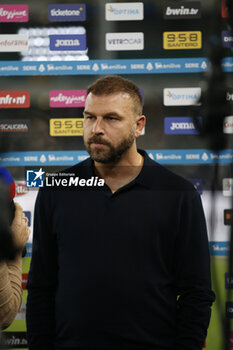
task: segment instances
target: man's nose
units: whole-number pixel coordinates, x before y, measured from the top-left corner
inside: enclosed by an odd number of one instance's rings
[[[96,134],[101,134],[99,133],[103,134],[104,133],[103,120],[101,118],[97,118],[94,123],[93,126],[92,132]]]

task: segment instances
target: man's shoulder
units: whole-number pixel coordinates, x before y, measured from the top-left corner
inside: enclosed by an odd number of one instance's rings
[[[151,187],[157,189],[161,189],[182,191],[196,191],[194,185],[189,181],[180,175],[179,175],[175,173],[169,169],[153,160],[147,155],[146,168],[147,180]]]

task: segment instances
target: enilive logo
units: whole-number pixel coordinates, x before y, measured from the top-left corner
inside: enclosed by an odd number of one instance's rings
[[[86,94],[86,90],[51,90],[50,93],[50,107],[58,108],[67,107],[83,107],[85,106]]]
[[[127,20],[125,21],[132,20],[143,20],[144,17],[143,4],[142,2],[138,2],[136,3],[106,3],[105,6],[105,19],[108,21],[122,21]]]
[[[27,22],[28,20],[28,5],[0,5],[0,22]]]
[[[49,13],[49,20],[52,22],[69,21],[85,21],[86,17],[86,5],[84,4],[61,4],[57,5],[55,4],[51,4],[53,5],[48,5]]]
[[[0,89],[0,108],[29,108],[30,106],[30,92],[28,91],[1,91]]]
[[[230,48],[228,47],[233,47],[233,36],[231,31],[222,31],[222,41],[223,47],[225,47]]]
[[[4,35],[0,35],[0,52],[17,52],[28,51],[28,35],[24,34],[2,34]]]
[[[109,51],[124,50],[122,51],[135,50],[143,50],[144,48],[144,33],[140,32],[133,32],[131,33],[106,33],[106,50]]]
[[[163,91],[163,97],[164,105],[167,106],[177,106],[196,105],[200,105],[199,101],[201,94],[201,88],[165,88]]]
[[[223,132],[227,134],[233,134],[233,116],[228,116],[224,118],[223,127]]]
[[[67,34],[69,35],[49,35],[50,43],[50,50],[54,50],[58,51],[63,50],[73,50],[71,51],[80,50],[85,50],[86,48],[86,34],[75,35],[71,35]]]
[[[189,2],[179,1],[179,3],[169,2],[165,3],[163,13],[163,17],[166,19],[174,19],[197,18],[201,18],[201,4],[199,1]]]
[[[196,127],[196,126],[192,117],[165,117],[164,122],[164,130],[165,134],[199,134],[199,132]],[[199,121],[201,124],[201,117],[199,117]]]

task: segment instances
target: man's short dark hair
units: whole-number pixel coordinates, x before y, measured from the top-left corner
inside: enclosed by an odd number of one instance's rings
[[[105,95],[107,96],[116,93],[127,93],[132,99],[134,103],[134,107],[136,115],[142,115],[142,97],[138,87],[131,81],[120,76],[114,75],[109,75],[98,79],[87,88],[87,96],[90,92],[91,93],[97,96],[101,96]]]

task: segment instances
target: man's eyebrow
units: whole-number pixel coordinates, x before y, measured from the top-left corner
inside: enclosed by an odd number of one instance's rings
[[[123,116],[115,112],[111,112],[111,111],[102,115],[104,117],[111,116],[115,116],[119,118],[123,118]],[[84,110],[83,114],[86,115],[90,115],[94,116],[97,114],[93,113],[92,113],[86,110]]]

